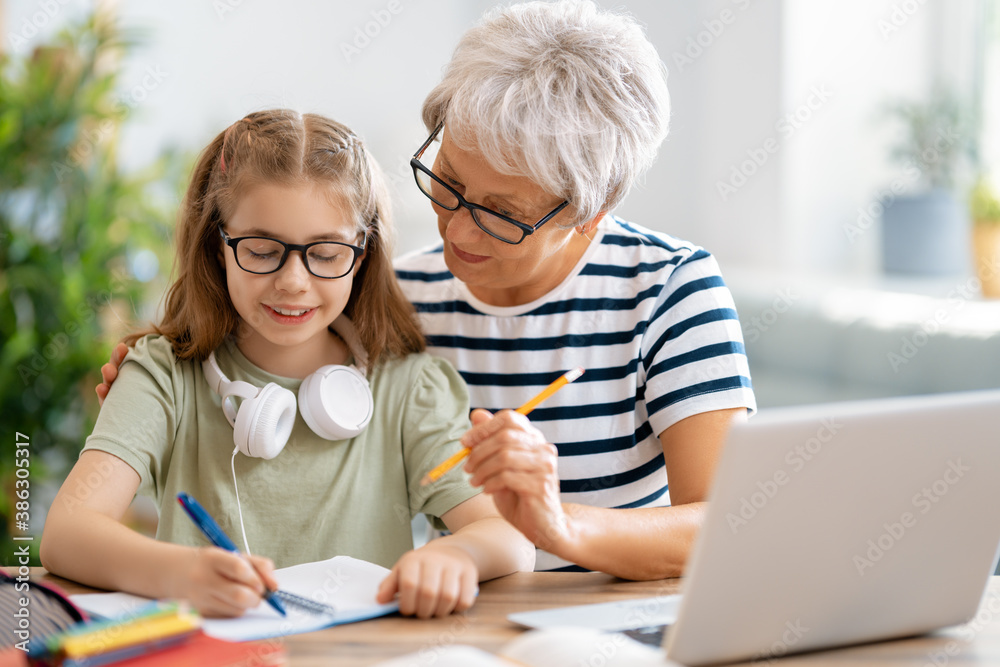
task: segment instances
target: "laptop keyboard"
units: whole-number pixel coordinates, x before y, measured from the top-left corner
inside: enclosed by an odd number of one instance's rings
[[[624,634],[641,643],[657,647],[662,646],[664,634],[671,625],[658,625],[654,626],[650,626],[628,630],[620,631]]]

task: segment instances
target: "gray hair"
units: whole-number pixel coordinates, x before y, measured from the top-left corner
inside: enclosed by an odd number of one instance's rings
[[[653,163],[658,148],[668,132],[669,104],[665,66],[633,17],[602,10],[589,0],[564,0],[557,2],[529,2],[491,10],[462,37],[440,83],[428,95],[423,104],[423,120],[429,131],[446,120],[449,135],[461,149],[480,151],[493,168],[502,173],[528,177],[546,191],[568,200],[575,211],[575,224],[580,224],[620,203],[638,177]]]

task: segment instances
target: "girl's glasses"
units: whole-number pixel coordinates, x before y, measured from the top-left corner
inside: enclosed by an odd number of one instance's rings
[[[305,266],[309,273],[319,278],[332,279],[343,277],[352,271],[358,259],[364,252],[368,233],[364,233],[360,246],[337,242],[323,241],[302,245],[288,244],[278,240],[265,237],[252,236],[232,238],[227,235],[220,224],[218,228],[225,243],[233,249],[237,265],[245,271],[255,274],[271,274],[281,269],[292,251],[300,252]]]

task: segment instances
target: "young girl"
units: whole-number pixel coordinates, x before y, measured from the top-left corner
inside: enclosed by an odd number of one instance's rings
[[[533,549],[457,471],[424,488],[419,481],[434,466],[459,449],[458,439],[469,427],[467,390],[448,362],[423,354],[423,337],[392,273],[387,194],[379,169],[354,133],[320,116],[277,110],[252,113],[216,137],[200,158],[184,203],[178,231],[178,278],[167,293],[164,321],[150,331],[128,338],[133,345],[81,455],[52,504],[41,543],[41,560],[48,571],[89,585],[154,597],[183,598],[207,615],[237,615],[258,604],[265,589],[275,587],[272,569],[344,554],[393,568],[379,590],[380,603],[398,597],[401,612],[427,618],[469,608],[480,581],[533,567]],[[194,495],[236,543],[245,543],[256,555],[250,559],[210,546],[175,499],[181,491]],[[137,491],[154,497],[159,509],[157,539],[146,538],[119,522]],[[332,364],[340,372],[352,361],[363,369],[367,354],[367,375],[323,387],[303,404],[302,382],[323,382],[316,370]],[[417,512],[438,518],[453,533],[414,551],[409,523]],[[298,409],[293,401],[252,414],[264,394],[281,388],[299,394]],[[363,419],[331,434],[324,424],[360,412]],[[219,400],[228,390],[245,401]]]

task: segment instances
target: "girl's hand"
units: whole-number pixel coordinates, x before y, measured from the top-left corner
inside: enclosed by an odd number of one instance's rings
[[[556,449],[526,417],[508,409],[494,414],[478,408],[471,413],[472,428],[462,437],[462,444],[471,450],[464,469],[471,474],[470,484],[482,487],[484,492],[491,495],[501,515],[537,546],[551,552],[558,552],[570,539],[569,522],[561,502]]]
[[[189,601],[203,616],[210,617],[216,616],[227,617],[238,616],[260,604],[266,587],[273,590],[279,587],[273,575],[273,563],[268,559],[256,556],[245,557],[216,547],[200,547],[192,550],[190,558],[181,565],[172,596]]]
[[[381,604],[389,603],[398,594],[401,615],[415,615],[422,619],[447,615],[453,612],[463,612],[471,607],[478,591],[478,570],[472,557],[463,548],[431,543],[421,548],[405,553],[396,563],[388,576],[380,585],[376,599]]]

